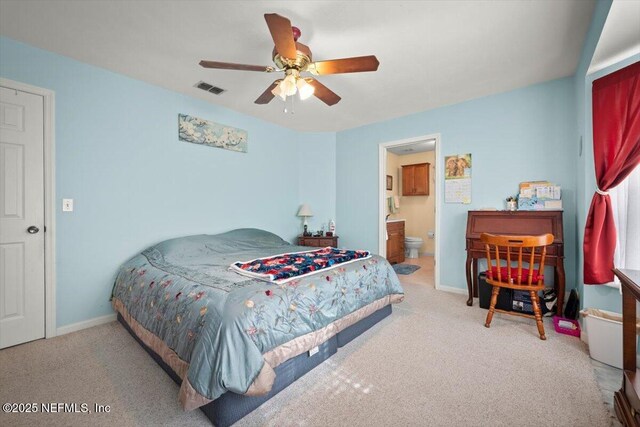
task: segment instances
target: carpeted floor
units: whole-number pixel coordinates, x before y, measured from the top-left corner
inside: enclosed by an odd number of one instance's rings
[[[610,426],[611,418],[604,404],[584,345],[576,338],[555,334],[551,324],[547,324],[547,341],[538,340],[535,324],[527,319],[497,314],[490,330],[483,327],[486,311],[465,306],[465,296],[437,291],[426,284],[428,269],[422,268],[418,273],[402,277],[406,293],[406,301],[395,306],[393,314],[342,349],[335,355],[239,422],[240,426],[346,426],[431,425],[500,426]],[[110,414],[0,414],[0,425],[119,425],[209,425],[201,411],[182,412],[176,400],[178,388],[117,322],[48,340],[42,340],[0,351],[0,401],[5,402],[69,402],[110,405]]]

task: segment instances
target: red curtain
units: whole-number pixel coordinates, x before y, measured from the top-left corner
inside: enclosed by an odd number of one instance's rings
[[[593,140],[595,169],[598,191],[594,194],[586,222],[583,248],[584,254],[584,284],[601,284],[613,281],[613,261],[616,243],[616,233],[610,199],[606,191],[616,186],[626,178],[640,162],[640,61],[625,68],[594,81],[592,89],[593,107]]]

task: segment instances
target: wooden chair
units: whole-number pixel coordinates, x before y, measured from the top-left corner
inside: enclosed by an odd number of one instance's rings
[[[495,311],[502,313],[532,318],[536,321],[541,341],[546,339],[539,302],[538,292],[544,289],[544,265],[546,253],[546,247],[552,243],[555,237],[551,234],[537,236],[522,236],[494,235],[482,232],[480,239],[485,245],[488,267],[486,281],[493,287],[489,312],[486,319],[485,327],[489,328]],[[501,310],[495,308],[500,288],[507,288],[515,290],[528,291],[531,297],[534,313],[533,315]],[[528,268],[523,268],[523,257],[525,263],[528,263]],[[502,265],[503,259],[507,264]],[[534,268],[537,262],[538,268]]]

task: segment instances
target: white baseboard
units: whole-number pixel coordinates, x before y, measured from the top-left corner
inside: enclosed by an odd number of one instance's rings
[[[437,290],[454,293],[459,294],[463,294],[467,295],[469,290],[456,287],[447,286],[441,285],[436,285],[435,288]]]
[[[115,312],[114,314],[110,314],[79,322],[63,326],[57,328],[57,336],[58,336],[78,331],[88,328],[108,323],[117,320],[117,316]]]

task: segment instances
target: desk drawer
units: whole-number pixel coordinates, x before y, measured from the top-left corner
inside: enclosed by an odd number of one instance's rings
[[[332,237],[298,237],[298,243],[300,246],[321,247],[338,247],[338,236]]]
[[[476,251],[480,250],[481,251],[485,251],[485,245],[479,240],[467,240],[467,248]],[[558,255],[558,245],[554,244],[547,247],[547,256],[554,256]],[[523,251],[523,254],[531,252],[526,247]],[[518,250],[514,248],[511,253],[517,255]],[[538,254],[540,253],[540,249],[536,249],[536,253]],[[504,253],[506,254],[506,251],[502,252],[501,250],[501,254]]]
[[[324,247],[331,246],[331,247],[335,246],[334,241],[333,239],[329,238],[327,239],[318,239],[315,243],[320,247]]]

